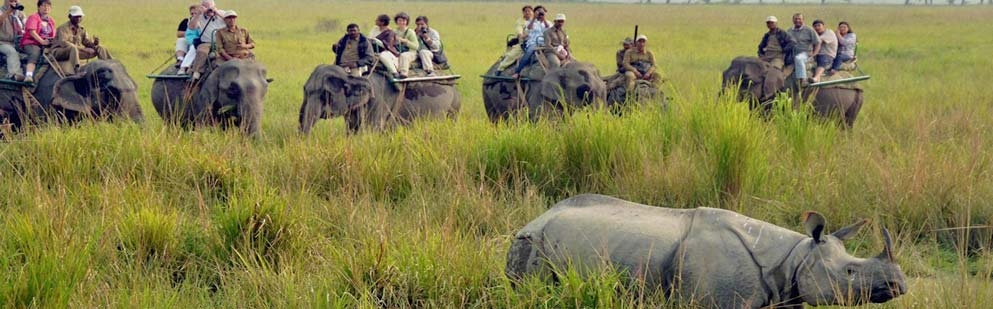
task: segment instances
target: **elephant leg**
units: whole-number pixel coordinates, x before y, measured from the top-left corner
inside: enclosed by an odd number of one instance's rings
[[[863,94],[861,90],[855,90],[855,96],[852,104],[845,112],[845,123],[847,128],[852,128],[857,117],[863,104]]]

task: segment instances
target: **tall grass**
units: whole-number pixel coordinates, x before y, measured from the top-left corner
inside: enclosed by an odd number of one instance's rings
[[[576,57],[610,69],[616,43],[639,23],[669,80],[670,110],[647,106],[617,116],[601,111],[581,111],[557,122],[489,124],[483,113],[478,76],[499,54],[501,40],[518,11],[516,3],[331,2],[302,0],[276,3],[257,1],[221,4],[237,10],[259,44],[257,53],[275,79],[267,96],[262,139],[246,140],[237,133],[209,129],[186,131],[162,126],[147,100],[150,81],[138,79],[148,124],[85,123],[69,127],[41,127],[0,143],[0,279],[0,305],[12,307],[208,307],[667,307],[676,305],[625,280],[623,272],[607,269],[581,276],[575,268],[563,269],[559,285],[535,279],[512,285],[502,272],[511,235],[553,203],[575,193],[595,192],[664,207],[723,207],[800,231],[798,215],[807,209],[821,211],[835,228],[861,218],[871,218],[877,226],[848,245],[856,255],[867,256],[881,249],[879,226],[894,231],[899,262],[911,277],[910,293],[885,307],[992,307],[993,255],[989,253],[993,191],[989,93],[984,83],[993,77],[983,29],[993,12],[974,8],[899,8],[864,6],[650,6],[554,3],[552,12],[565,11]],[[344,30],[325,30],[355,21],[367,31],[375,13],[400,11],[431,16],[462,79],[463,110],[457,121],[427,121],[386,133],[346,136],[341,119],[320,122],[309,137],[296,135],[296,114],[303,97],[299,87],[316,64],[330,60],[326,46]],[[716,98],[720,73],[734,56],[753,53],[766,15],[786,16],[796,10],[821,19],[851,21],[863,42],[859,52],[861,66],[874,77],[865,84],[866,104],[854,129],[849,131],[791,109],[778,109],[766,118],[750,112],[745,105]],[[169,54],[171,28],[185,10],[146,0],[121,3],[100,0],[87,5],[87,26],[134,72],[149,72]],[[955,25],[954,37],[936,25]]]

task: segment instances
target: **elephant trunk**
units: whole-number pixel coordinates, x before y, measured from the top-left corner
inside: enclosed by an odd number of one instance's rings
[[[264,90],[254,85],[247,85],[244,90],[244,95],[242,103],[238,105],[241,122],[240,127],[247,136],[258,137],[261,131],[261,125],[263,109],[263,102]]]
[[[308,94],[304,99],[299,115],[299,122],[300,126],[299,129],[301,134],[307,135],[312,127],[320,117],[323,106],[323,102],[319,101],[319,96]]]

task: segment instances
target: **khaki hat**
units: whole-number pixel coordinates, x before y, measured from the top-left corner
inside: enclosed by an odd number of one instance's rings
[[[778,19],[774,16],[769,16],[766,18],[766,22],[778,22]]]
[[[70,16],[84,16],[85,14],[84,15],[82,8],[79,6],[75,5],[69,7],[68,14]]]
[[[626,37],[622,42],[622,44],[632,44],[633,42],[632,38],[630,37]]]
[[[227,10],[223,16],[225,19],[231,17],[238,17],[238,15],[236,11],[232,10]]]
[[[636,41],[646,40],[645,41],[647,42],[648,39],[646,35],[640,34],[642,35],[638,35]]]
[[[556,14],[554,21],[558,21],[560,20],[565,21],[566,19],[566,15],[561,13],[557,13],[559,14]]]

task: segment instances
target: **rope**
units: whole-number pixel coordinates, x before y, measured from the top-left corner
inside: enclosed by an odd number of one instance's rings
[[[60,79],[65,78],[65,73],[63,72],[61,67],[51,54],[42,52],[42,54],[44,58],[49,65],[57,74],[60,78]]]

